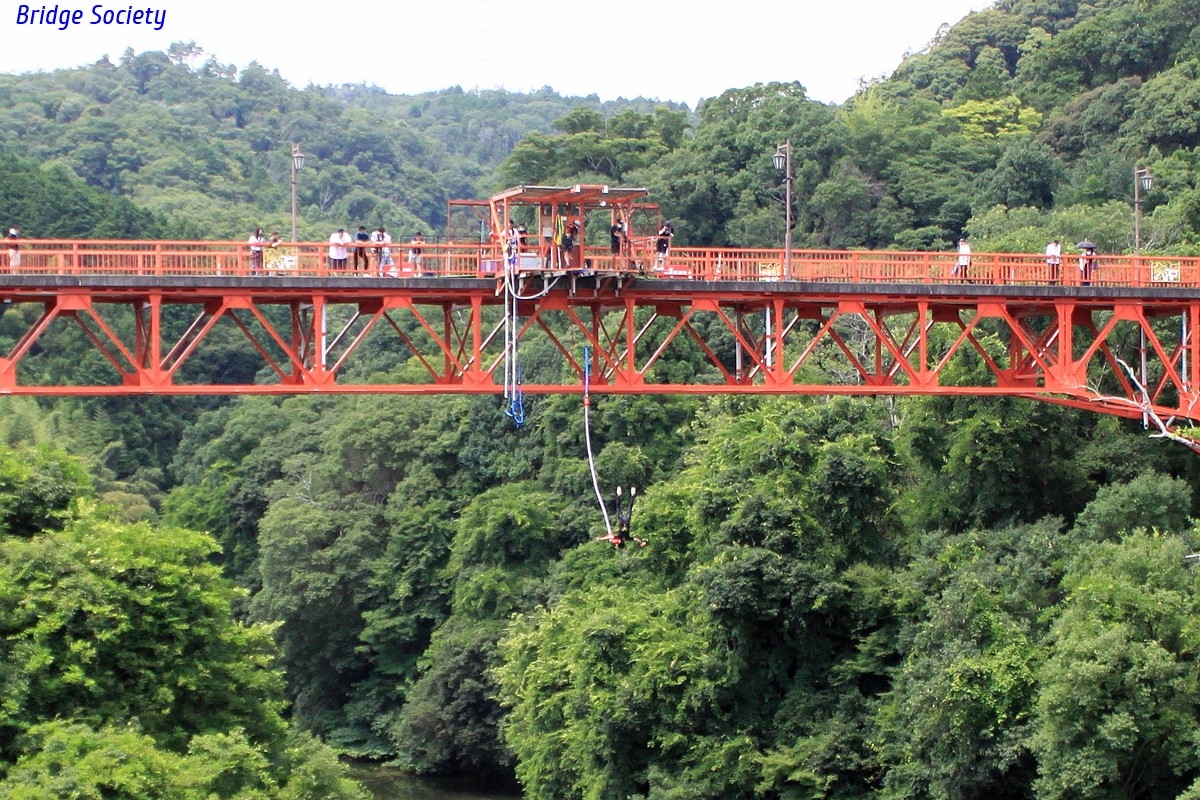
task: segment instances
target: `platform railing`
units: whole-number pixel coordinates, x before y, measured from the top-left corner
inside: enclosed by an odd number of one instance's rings
[[[956,269],[959,256],[954,252],[792,250],[790,273],[782,249],[672,247],[662,255],[648,243],[614,256],[607,247],[575,248],[568,270],[554,269],[548,246],[532,246],[522,251],[517,262],[520,272],[561,271],[621,272],[674,280],[762,282],[796,281],[877,284],[1083,285],[1149,287],[1200,287],[1200,257],[1132,255],[1098,255],[1088,275],[1082,269],[1079,255],[1064,256],[1060,266],[1049,265],[1042,254],[974,253],[965,271]],[[418,260],[413,258],[407,243],[393,243],[386,253],[374,243],[361,248],[365,257],[356,261],[351,246],[343,269],[330,260],[328,243],[290,243],[264,249],[260,268],[248,243],[202,241],[58,240],[21,239],[15,251],[0,243],[0,285],[4,275],[82,276],[205,277],[355,278],[488,277],[501,273],[506,261],[499,245],[471,243],[424,243]]]

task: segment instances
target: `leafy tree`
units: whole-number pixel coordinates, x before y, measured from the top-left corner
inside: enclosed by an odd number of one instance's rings
[[[1050,148],[1032,137],[1022,137],[1011,141],[1000,157],[994,170],[987,178],[984,197],[993,203],[1013,208],[1026,206],[1047,209],[1053,205],[1055,191],[1066,175],[1061,163]]]
[[[1175,65],[1147,80],[1137,93],[1133,104],[1132,115],[1121,129],[1124,138],[1130,142],[1130,151],[1145,152],[1151,148],[1167,154],[1177,149],[1193,148],[1200,144],[1195,126],[1189,124],[1200,111],[1200,59],[1193,59]]]
[[[261,748],[248,741],[243,733],[196,735],[184,755],[164,748],[133,726],[108,725],[95,730],[79,723],[53,722],[34,727],[26,736],[27,752],[0,782],[0,792],[14,800],[62,797],[96,800],[117,797],[129,800],[209,800],[217,797],[232,800],[299,800],[315,796],[335,800],[366,800],[366,791],[345,776],[345,768],[334,760],[327,748],[298,736],[288,749],[289,770],[277,770],[268,762]]]
[[[1080,460],[1067,455],[1078,441],[1089,438],[1087,428],[1091,418],[1041,404],[1020,400],[992,400],[981,406],[974,400],[941,399],[911,400],[901,426],[901,445],[913,459],[918,477],[904,503],[914,529],[945,527],[954,530],[1030,521],[1055,513],[1074,516],[1085,504],[1093,488]]]
[[[534,134],[519,143],[501,169],[509,184],[547,184],[576,181],[580,179],[622,182],[628,173],[652,164],[674,147],[678,147],[682,137],[682,121],[665,108],[658,115],[642,114],[632,110],[625,110],[607,120],[594,109],[577,108],[554,124],[564,135],[554,136]]]
[[[865,177],[844,161],[841,169],[816,187],[809,201],[813,214],[818,218],[817,242],[821,245],[842,249],[870,241],[870,214],[874,201],[878,199],[873,188]]]
[[[398,718],[392,737],[397,747],[397,761],[415,773],[488,776],[503,781],[511,779],[513,758],[500,740],[499,729],[503,714],[498,702],[494,671],[500,663],[496,645],[503,628],[500,622],[487,624],[456,618],[442,626],[434,636],[424,658],[424,671],[414,686]]]
[[[1129,208],[1125,203],[1110,202],[1100,206],[1082,205],[1060,206],[1046,213],[1030,207],[1019,208],[991,207],[972,216],[968,225],[977,246],[995,252],[1039,252],[1050,240],[1058,238],[1064,245],[1064,253],[1070,252],[1072,245],[1087,238],[1095,242],[1106,252],[1120,251],[1129,236],[1128,230]]]
[[[1155,531],[1160,533],[1181,535],[1187,533],[1192,524],[1189,515],[1192,491],[1185,481],[1151,471],[1139,475],[1131,481],[1103,486],[1097,492],[1095,498],[1085,507],[1076,520],[1074,533],[1082,535],[1093,541],[1118,540],[1123,533],[1137,531]]]
[[[254,596],[251,608],[254,619],[280,622],[277,634],[292,687],[295,718],[303,725],[326,735],[337,730],[353,684],[366,676],[366,661],[358,649],[358,634],[362,626],[362,589],[355,591],[354,586],[367,586],[369,555],[379,544],[375,528],[360,518],[346,518],[328,505],[299,496],[278,500],[264,516],[260,528],[262,590]]]
[[[605,123],[603,116],[597,110],[586,108],[577,108],[555,122],[555,127],[569,135],[584,133],[598,133],[604,131]]]
[[[70,718],[98,725],[137,719],[143,731],[169,746],[180,747],[194,734],[244,728],[253,741],[266,745],[282,737],[280,676],[272,668],[273,649],[267,628],[240,625],[230,618],[235,592],[207,560],[216,547],[209,537],[183,530],[121,525],[89,516],[73,522],[63,530],[27,539],[8,538],[0,543],[1,588],[0,623],[6,643],[0,653],[4,662],[3,727],[10,757],[15,734],[54,718]]]
[[[1030,741],[1041,657],[1039,616],[1056,601],[1059,575],[1052,562],[1061,549],[1058,521],[1051,519],[1033,525],[953,536],[930,536],[919,545],[920,555],[889,583],[889,595],[899,626],[892,643],[902,651],[902,661],[878,710],[877,742],[885,767],[884,797],[1024,797],[1036,771]]]
[[[118,198],[84,185],[62,164],[43,167],[35,166],[31,159],[6,159],[6,168],[0,176],[0,207],[4,207],[10,224],[21,224],[23,235],[38,238],[155,238],[167,234],[171,229],[164,219],[135,206],[127,198]]]
[[[513,484],[492,489],[482,494],[464,509],[451,551],[448,567],[454,586],[452,607],[455,614],[481,619],[503,619],[520,610],[528,598],[529,579],[540,573],[547,563],[568,543],[557,538],[547,510],[554,500],[551,496],[535,491],[531,485]]]
[[[1042,669],[1033,747],[1039,761],[1038,797],[1100,798],[1118,795],[1176,797],[1198,778],[1193,746],[1197,736],[1197,630],[1194,622],[1197,611],[1195,578],[1183,558],[1187,551],[1182,541],[1137,534],[1117,543],[1098,544],[1081,554],[1064,579],[1067,596],[1052,631],[1049,654]]]
[[[1069,102],[1056,114],[1048,117],[1042,136],[1043,140],[1065,159],[1072,160],[1086,151],[1099,151],[1110,145],[1116,137],[1123,121],[1128,120],[1132,112],[1132,105],[1142,83],[1140,78],[1132,77],[1085,92]]]
[[[1019,98],[1015,94],[993,100],[968,100],[957,106],[943,110],[943,114],[958,123],[964,135],[969,138],[1000,138],[1028,134],[1034,130],[1041,122],[1041,115],[1031,107],[1022,106]]]
[[[796,171],[793,196],[797,199],[797,244],[813,226],[804,199],[811,195],[842,150],[841,131],[831,108],[808,99],[799,83],[769,83],[726,92],[702,104],[694,136],[651,167],[630,177],[650,188],[653,196],[664,198],[664,208],[691,245],[743,245],[729,237],[735,204],[740,205],[743,215],[756,215],[755,207],[775,208],[782,200],[782,193],[775,199],[780,182],[769,157],[779,143],[791,140]],[[751,191],[755,203],[745,203],[743,192]]]
[[[511,709],[505,721],[505,739],[518,757],[517,775],[529,798],[617,798],[637,794],[661,798],[688,791],[695,797],[746,797],[752,775],[728,762],[749,751],[749,740],[703,735],[720,728],[720,684],[723,668],[713,629],[692,591],[660,593],[629,585],[569,595],[550,611],[537,611],[512,628],[501,646],[503,661],[497,672],[502,702]]]
[[[995,47],[988,46],[983,48],[976,58],[975,63],[963,87],[954,98],[958,101],[999,99],[1008,93],[1010,76],[1004,54]]]
[[[89,492],[92,488],[90,477],[78,461],[45,446],[15,450],[0,446],[0,535],[31,537],[45,530],[61,528],[68,517],[68,511],[74,499]]]

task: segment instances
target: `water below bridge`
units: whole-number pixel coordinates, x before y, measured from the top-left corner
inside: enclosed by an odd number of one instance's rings
[[[375,800],[521,800],[518,793],[504,793],[496,789],[495,783],[471,778],[429,778],[413,777],[393,768],[376,764],[355,763],[351,767],[351,776],[366,786]]]

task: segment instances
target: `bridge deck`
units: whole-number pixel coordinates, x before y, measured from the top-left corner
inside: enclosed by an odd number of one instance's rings
[[[625,272],[542,273],[530,270],[520,274],[526,285],[543,285],[557,278],[558,288],[577,293],[636,291],[650,295],[755,296],[783,296],[797,300],[826,296],[873,296],[960,298],[1071,298],[1101,302],[1114,299],[1187,300],[1200,296],[1200,286],[1158,282],[1141,283],[1095,282],[1089,285],[1052,283],[962,282],[859,282],[824,280],[767,281],[657,277]],[[286,298],[308,291],[334,292],[357,296],[399,293],[427,296],[494,291],[501,281],[498,277],[441,276],[396,278],[371,276],[353,277],[331,275],[324,277],[293,275],[144,275],[97,272],[62,274],[27,272],[16,274],[0,272],[0,301],[84,289],[106,293],[154,291],[188,293],[219,293],[227,290]]]

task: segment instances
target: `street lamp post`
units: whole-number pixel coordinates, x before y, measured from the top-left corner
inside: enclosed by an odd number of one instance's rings
[[[297,172],[304,168],[305,156],[302,151],[299,143],[293,143],[291,150],[292,163],[291,170],[291,242],[295,243],[297,239]]]
[[[1134,195],[1134,223],[1135,255],[1140,255],[1141,245],[1141,190],[1149,192],[1153,185],[1153,177],[1148,168],[1135,167],[1133,171]]]
[[[791,154],[791,144],[789,139],[785,143],[777,145],[777,149],[772,158],[775,169],[784,172],[786,214],[785,215],[784,262],[784,275],[786,280],[792,280],[792,190],[793,176]]]
[[[1149,193],[1153,184],[1153,177],[1148,168],[1134,166],[1133,172],[1134,202],[1134,221],[1135,267],[1140,273],[1141,235],[1141,189]],[[1144,328],[1140,331],[1141,341],[1141,380],[1143,386],[1147,385],[1146,335]],[[1148,428],[1148,416],[1144,411],[1142,415],[1144,428]]]

